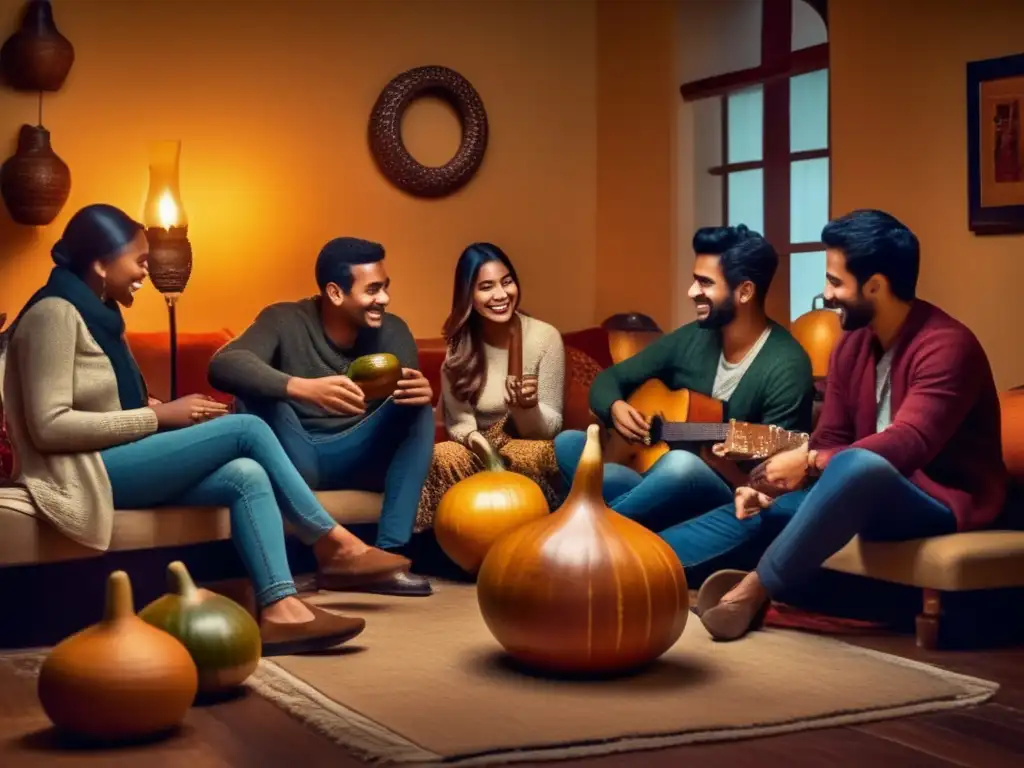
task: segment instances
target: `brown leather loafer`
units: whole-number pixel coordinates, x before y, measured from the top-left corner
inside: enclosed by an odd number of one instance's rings
[[[433,590],[429,579],[423,576],[403,571],[366,584],[362,586],[352,587],[344,591],[387,595],[416,597],[433,595]]]
[[[330,591],[343,591],[364,586],[370,583],[381,580],[396,573],[407,571],[411,566],[411,561],[400,555],[393,554],[372,546],[361,555],[338,560],[326,567],[317,570],[317,581],[319,589]]]
[[[704,612],[698,617],[714,641],[732,641],[744,637],[748,632],[762,629],[771,602],[767,600],[759,606],[755,607],[747,603],[736,603],[730,602],[720,603]]]
[[[747,571],[731,569],[718,570],[709,576],[699,589],[696,601],[692,608],[692,612],[699,616],[718,605],[722,598],[739,584],[747,575]]]
[[[365,619],[342,616],[330,613],[303,601],[314,617],[311,621],[299,623],[276,623],[261,617],[259,624],[262,641],[262,653],[263,657],[309,653],[330,649],[352,639],[361,633],[365,627]]]
[[[771,603],[768,599],[761,605],[755,608],[744,603],[721,603],[722,598],[739,584],[748,574],[744,571],[728,569],[713,573],[704,583],[699,590],[696,604],[692,609],[714,640],[721,641],[729,641],[738,639],[746,635],[749,631],[758,630],[763,627]]]

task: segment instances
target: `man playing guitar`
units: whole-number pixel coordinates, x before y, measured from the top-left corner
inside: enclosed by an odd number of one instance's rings
[[[693,421],[714,421],[716,416],[694,419],[692,411],[698,403],[723,402],[729,419],[802,432],[810,431],[814,384],[808,355],[788,332],[765,315],[765,298],[778,265],[778,254],[763,237],[742,225],[735,227],[700,228],[692,239],[695,256],[692,284],[687,294],[695,302],[697,319],[660,338],[634,356],[600,373],[590,387],[590,407],[604,425],[614,430],[615,440],[637,448],[650,439],[651,417],[661,410],[678,410],[683,399]],[[676,446],[664,446],[653,466],[624,466],[607,453],[603,494],[610,507],[657,532],[733,500],[733,487],[745,481],[742,473],[706,450],[699,456],[699,444]],[[567,431],[555,438],[555,450],[560,470],[568,481],[573,477],[585,440],[584,432]],[[648,413],[627,401],[640,398],[651,405]],[[720,407],[716,420],[721,422],[725,416]]]

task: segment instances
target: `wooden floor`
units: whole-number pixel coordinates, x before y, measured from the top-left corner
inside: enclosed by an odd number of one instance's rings
[[[1002,687],[993,702],[976,708],[863,725],[712,745],[700,745],[548,764],[594,768],[697,765],[707,768],[750,762],[762,768],[896,766],[903,768],[956,765],[995,768],[1024,765],[1024,648],[975,652],[920,652],[910,637],[879,636],[846,638],[856,644],[928,662],[959,672],[999,682]],[[190,710],[182,734],[162,743],[111,750],[90,750],[59,744],[36,702],[33,679],[24,678],[0,691],[0,767],[15,768],[70,766],[102,766],[106,768],[184,766],[188,768],[275,767],[296,763],[308,767],[353,768],[364,764],[256,695]]]

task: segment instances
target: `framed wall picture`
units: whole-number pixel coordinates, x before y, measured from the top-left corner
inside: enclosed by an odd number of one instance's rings
[[[969,229],[977,235],[1024,233],[1024,54],[967,63],[968,167]]]

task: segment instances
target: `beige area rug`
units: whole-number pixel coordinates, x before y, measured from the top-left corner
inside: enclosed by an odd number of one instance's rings
[[[313,599],[321,606],[367,617],[368,627],[346,653],[264,659],[250,683],[254,690],[366,760],[379,763],[479,765],[572,758],[704,742],[741,739],[897,717],[979,704],[994,695],[999,685],[821,637],[776,628],[760,631],[734,643],[715,643],[692,614],[683,637],[664,657],[640,674],[607,682],[551,680],[524,674],[509,664],[481,618],[473,586],[441,583],[431,598],[401,598],[321,593]]]

